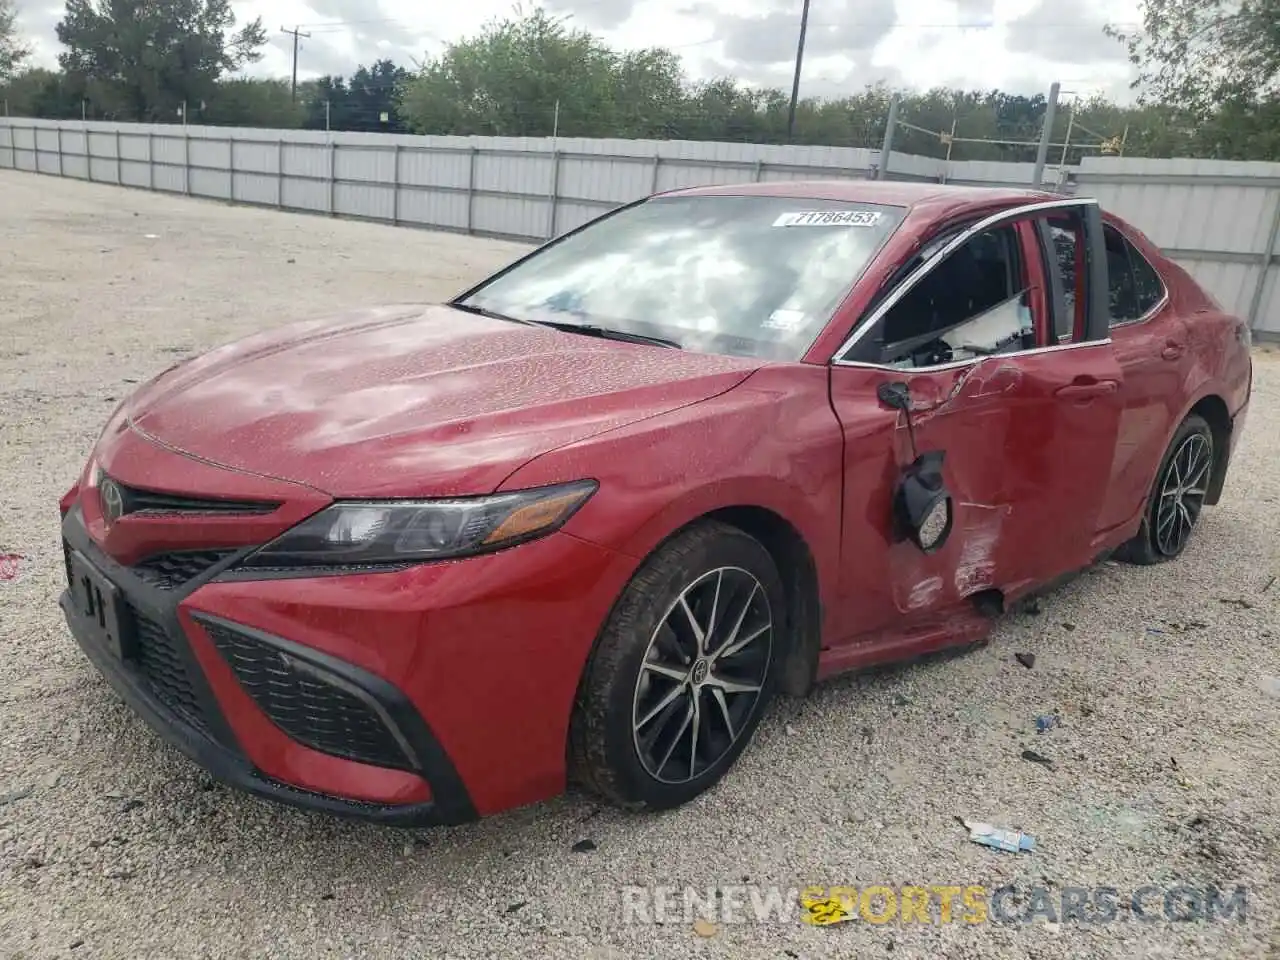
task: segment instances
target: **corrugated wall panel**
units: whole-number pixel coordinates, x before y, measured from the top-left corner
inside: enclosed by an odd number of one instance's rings
[[[231,199],[230,171],[193,168],[190,172],[190,192],[194,195],[219,199]],[[182,170],[178,170],[179,178]]]
[[[181,193],[184,189],[184,172],[182,167],[161,165],[157,164],[153,166],[154,185],[155,189],[160,191]]]
[[[147,136],[127,134],[120,137],[120,155],[125,160],[145,162],[149,160],[149,144]]]
[[[277,201],[278,178],[273,175],[268,175],[257,173],[244,173],[237,171],[234,176],[234,199],[239,202],[267,205],[275,205]]]
[[[468,152],[433,152],[419,149],[403,150],[400,162],[401,182],[405,184],[449,187],[467,189],[471,159]]]
[[[111,183],[117,182],[120,177],[119,161],[113,158],[91,157],[89,161],[89,178],[95,181]]]
[[[335,174],[338,180],[389,184],[395,181],[395,155],[393,149],[356,149],[339,144],[335,152]]]
[[[278,143],[270,143],[237,141],[232,144],[232,158],[234,169],[238,172],[272,174],[279,172],[279,156],[280,148]]]
[[[1247,315],[1256,285],[1259,267],[1251,264],[1218,262],[1199,260],[1181,260],[1180,265],[1218,301],[1226,311],[1241,316]]]
[[[1260,308],[1259,315],[1254,324],[1254,330],[1272,335],[1272,338],[1280,337],[1280,268],[1273,267],[1269,273]]]
[[[467,226],[468,199],[465,193],[424,188],[402,188],[400,203],[400,217],[402,222],[428,226],[439,226],[454,229],[465,230]]]
[[[317,180],[286,178],[283,187],[283,198],[284,206],[289,209],[320,212],[328,212],[329,196],[329,185]]]
[[[153,139],[153,143],[155,150],[154,158],[157,163],[174,164],[180,165],[185,163],[186,156],[185,151],[185,138],[178,136],[165,136],[156,134]],[[191,160],[195,161],[194,152]]]
[[[373,184],[353,183],[342,182],[336,185],[334,190],[335,208],[336,212],[341,215],[388,220],[393,219],[395,208],[394,191],[391,187]]]
[[[201,168],[209,168],[215,170],[231,170],[231,142],[227,140],[198,139],[192,138],[189,142],[189,155],[191,166]]]
[[[150,186],[150,165],[128,160],[121,160],[120,165],[121,183],[126,186],[141,187],[146,188]]]

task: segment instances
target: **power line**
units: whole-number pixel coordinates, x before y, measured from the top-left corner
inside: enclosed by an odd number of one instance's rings
[[[292,31],[284,27],[280,28],[282,33],[292,35],[293,39],[293,56],[291,93],[292,99],[296,101],[298,64],[298,53],[299,37],[311,38],[311,33],[300,33],[300,27],[296,26]]]

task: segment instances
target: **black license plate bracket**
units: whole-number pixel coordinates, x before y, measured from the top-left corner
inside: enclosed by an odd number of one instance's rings
[[[135,652],[134,640],[135,636],[131,614],[119,590],[86,556],[71,549],[68,564],[71,598],[76,610],[88,627],[96,641],[116,658],[123,660],[132,659]]]

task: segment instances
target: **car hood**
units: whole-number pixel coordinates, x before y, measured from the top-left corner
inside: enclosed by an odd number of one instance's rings
[[[338,497],[463,495],[490,492],[523,463],[549,450],[720,394],[744,380],[761,362],[607,340],[481,317],[439,304],[385,307],[298,324],[238,341],[171,368],[136,393],[125,408],[133,428],[163,445],[219,465],[304,484]]]

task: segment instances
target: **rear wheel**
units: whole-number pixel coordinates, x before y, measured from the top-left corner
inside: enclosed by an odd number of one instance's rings
[[[1182,554],[1202,512],[1212,474],[1214,459],[1214,443],[1212,431],[1206,421],[1193,413],[1183,421],[1170,444],[1156,477],[1142,525],[1137,535],[1117,551],[1117,558],[1131,563],[1147,565],[1174,559]]]
[[[774,692],[786,635],[784,588],[772,557],[758,541],[735,528],[709,521],[683,532],[655,552],[627,586],[603,632],[583,679],[571,728],[571,759],[576,777],[589,788],[622,806],[661,809],[684,804],[717,783],[746,746]]]

